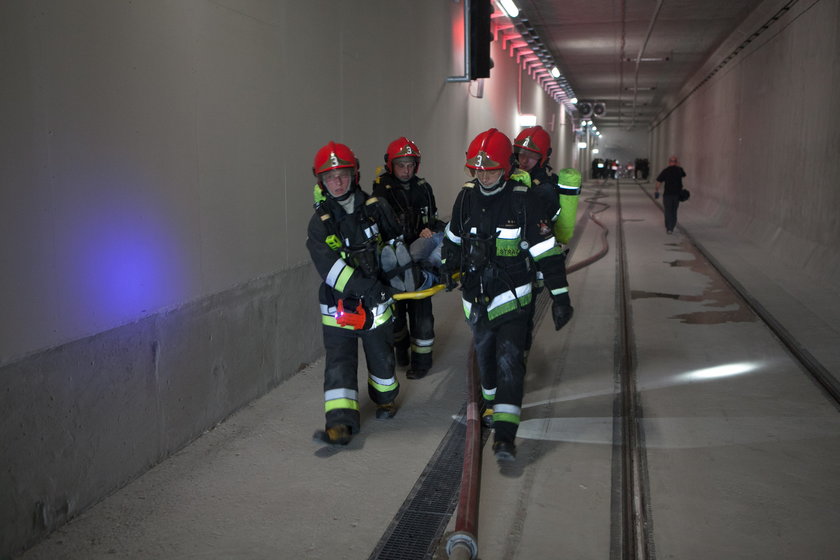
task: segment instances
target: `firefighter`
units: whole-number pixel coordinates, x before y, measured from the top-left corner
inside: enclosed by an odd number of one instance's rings
[[[567,245],[573,235],[580,192],[581,178],[580,172],[571,168],[562,169],[559,174],[555,174],[548,162],[552,152],[550,136],[540,125],[521,130],[514,140],[514,152],[519,173],[525,172],[528,176],[513,175],[528,184],[552,215],[552,227],[555,238],[561,248],[563,264],[561,277],[557,279],[568,293],[568,284],[566,280],[565,263],[568,250]],[[536,294],[542,289],[542,277],[537,273]],[[531,338],[529,334],[528,349],[531,344]]]
[[[379,260],[380,249],[385,243],[399,243],[400,232],[393,213],[387,203],[366,194],[359,186],[358,160],[347,145],[331,142],[317,151],[312,170],[318,181],[314,188],[315,212],[309,223],[306,244],[314,264],[322,279],[319,292],[325,353],[324,392],[326,424],[325,430],[315,432],[315,439],[331,444],[346,445],[360,429],[360,419],[357,376],[359,339],[362,343],[368,370],[368,396],[376,404],[376,418],[392,418],[397,410],[395,399],[400,389],[395,374],[391,302],[394,289],[384,280]]]
[[[529,317],[533,304],[532,289],[537,269],[543,273],[545,285],[553,300],[552,315],[557,331],[570,320],[573,312],[564,282],[562,254],[553,237],[550,213],[527,185],[510,177],[512,166],[512,145],[508,137],[495,128],[477,135],[466,151],[466,168],[473,179],[466,182],[456,198],[443,243],[442,274],[448,289],[454,288],[452,274],[460,272],[463,309],[472,331],[486,415],[492,414],[494,430],[493,450],[497,461],[514,461],[516,452],[515,438],[520,420],[525,374],[525,355]]]
[[[398,220],[406,247],[411,246],[410,256],[425,252],[419,245],[425,244],[431,247],[442,240],[445,223],[438,219],[435,199],[431,185],[422,178],[417,176],[421,160],[421,153],[414,142],[403,136],[390,143],[384,156],[386,170],[374,180],[372,189],[373,195],[388,202]],[[434,340],[434,318],[431,298],[398,301],[395,305],[394,342],[396,364],[409,367],[405,375],[409,379],[419,379],[424,377],[431,369]],[[406,276],[397,276],[395,287],[409,292],[420,287],[420,280],[423,273],[415,268],[406,271]]]

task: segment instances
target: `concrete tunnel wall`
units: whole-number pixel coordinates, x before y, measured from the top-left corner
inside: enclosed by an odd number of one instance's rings
[[[568,115],[525,74],[518,100],[518,65],[494,42],[495,67],[480,96],[476,83],[446,83],[446,77],[463,74],[463,25],[461,3],[396,0],[287,2],[189,0],[185,2],[88,0],[61,3],[32,0],[0,3],[0,68],[3,72],[0,111],[0,365],[0,558],[27,546],[167,457],[322,354],[316,290],[319,281],[303,244],[311,212],[312,156],[329,139],[348,144],[361,160],[362,187],[369,188],[388,142],[406,134],[423,150],[422,174],[434,185],[442,218],[446,216],[464,179],[463,153],[474,134],[494,126],[515,135],[517,109],[534,114],[554,135],[556,167],[571,165],[573,133]]]
[[[685,181],[693,197],[679,210],[696,219],[725,229],[738,241],[751,243],[770,258],[765,261],[790,267],[819,285],[836,286],[840,283],[840,221],[835,218],[840,202],[840,189],[836,188],[840,167],[840,109],[835,97],[840,85],[840,65],[836,63],[839,41],[840,3],[833,1],[798,3],[784,17],[748,44],[738,55],[712,75],[714,68],[776,13],[782,2],[765,2],[731,36],[671,103],[676,106],[652,131],[652,178],[666,165],[669,154],[677,154],[688,176]],[[694,90],[707,76],[709,80]]]
[[[752,13],[710,57],[659,117],[651,132],[652,180],[666,164],[669,154],[677,154],[688,176],[684,181],[692,196],[679,208],[679,221],[714,259],[714,247],[736,248],[719,264],[794,338],[796,347],[810,354],[836,383],[840,383],[840,353],[836,352],[840,327],[840,221],[835,217],[840,201],[837,179],[840,173],[840,107],[834,99],[840,85],[840,66],[836,62],[840,2],[828,0],[792,3],[776,0],[768,0]],[[764,25],[778,14],[779,18],[764,29]]]

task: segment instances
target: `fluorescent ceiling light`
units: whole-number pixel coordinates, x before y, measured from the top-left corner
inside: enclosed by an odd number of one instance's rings
[[[587,143],[585,142],[579,142],[578,144],[578,148],[583,149],[587,147]]]
[[[498,0],[498,3],[508,17],[514,18],[519,15],[519,10],[515,3],[511,0]]]

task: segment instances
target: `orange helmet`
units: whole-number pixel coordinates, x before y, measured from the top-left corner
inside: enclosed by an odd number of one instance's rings
[[[512,146],[509,138],[497,129],[492,128],[476,136],[470,144],[466,153],[466,167],[473,170],[489,170],[502,169],[506,177],[510,171],[511,167]]]
[[[317,177],[322,173],[335,169],[342,168],[353,168],[358,183],[358,160],[355,155],[349,147],[345,145],[331,141],[326,145],[319,149],[315,156],[313,164],[313,174]]]
[[[538,166],[543,167],[551,153],[551,142],[549,134],[540,126],[534,126],[522,130],[517,136],[514,142],[514,149],[517,154],[522,150],[528,150],[539,155],[539,159]]]
[[[394,159],[402,157],[414,157],[416,163],[415,174],[419,169],[421,154],[419,149],[415,143],[405,137],[401,137],[389,144],[387,151],[384,157],[386,168],[389,172],[393,173],[392,164]]]

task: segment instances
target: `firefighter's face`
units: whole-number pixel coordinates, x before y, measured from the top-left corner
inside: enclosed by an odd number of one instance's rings
[[[495,186],[500,179],[503,173],[503,169],[485,170],[478,169],[480,170],[476,170],[476,176],[483,187],[488,188]]]
[[[417,167],[416,160],[412,157],[403,157],[401,158],[397,158],[393,160],[392,167],[394,175],[400,182],[407,182],[414,176]]]
[[[527,150],[521,150],[518,155],[518,160],[520,168],[526,171],[531,171],[539,160],[539,155],[531,151]]]
[[[352,168],[341,168],[328,171],[320,175],[321,182],[333,197],[339,198],[348,192],[350,188],[352,180],[353,172]]]

